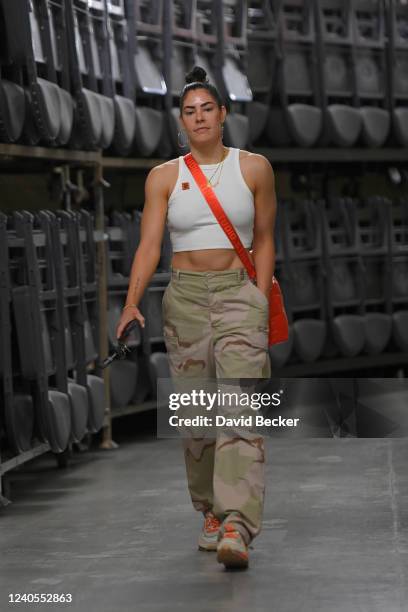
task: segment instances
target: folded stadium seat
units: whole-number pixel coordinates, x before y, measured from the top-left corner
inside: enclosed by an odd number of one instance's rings
[[[255,143],[260,138],[266,127],[272,95],[276,86],[277,70],[277,51],[278,17],[279,2],[271,2],[271,0],[248,0],[248,15],[247,32],[249,61],[247,67],[247,75],[254,99],[248,105],[249,129],[250,144]]]
[[[376,196],[360,200],[347,199],[345,203],[350,209],[350,216],[355,219],[359,249],[364,269],[364,314],[365,342],[364,351],[370,354],[379,354],[385,349],[390,339],[392,327],[391,308],[391,288],[390,284],[391,274],[389,254],[389,209],[391,202],[383,197]]]
[[[57,303],[55,322],[52,336],[54,351],[56,386],[62,393],[67,394],[69,398],[71,418],[71,442],[81,442],[87,431],[89,407],[87,387],[77,383],[71,374],[75,367],[74,344],[72,338],[71,318],[75,323],[81,321],[81,314],[79,310],[80,286],[79,288],[78,267],[75,261],[76,254],[74,241],[69,228],[60,226],[60,220],[65,220],[63,211],[58,219],[52,211],[40,211],[35,218],[36,224],[46,235],[48,266],[49,273],[55,280]],[[83,343],[83,330],[75,326],[76,342],[80,341],[78,334],[82,333]]]
[[[133,47],[136,84],[136,127],[134,144],[137,153],[143,156],[150,156],[156,151],[163,136],[165,98],[167,87],[162,72],[163,0],[134,0],[134,20],[129,25],[129,33],[133,41]]]
[[[92,149],[107,148],[113,139],[115,120],[112,86],[109,76],[109,57],[106,52],[107,39],[103,18],[105,13],[103,3],[99,0],[65,0],[66,12],[66,22],[69,44],[69,62],[71,73],[72,90],[75,101],[74,126],[70,141],[71,147]]]
[[[129,276],[123,272],[126,261],[126,236],[122,226],[116,224],[120,219],[121,213],[116,212],[114,217],[115,225],[111,225],[107,220],[104,224],[109,238],[106,244],[106,259],[108,266],[107,274],[108,292],[108,333],[110,349],[117,345],[116,333],[116,327],[119,321],[126,298],[129,281]],[[138,364],[130,358],[113,362],[110,367],[110,389],[112,404],[112,409],[128,405],[134,395],[138,378]],[[142,340],[136,329],[126,343],[133,348],[140,345]]]
[[[390,100],[392,124],[392,131],[395,142],[404,147],[408,147],[408,72],[407,68],[408,56],[408,41],[406,32],[408,27],[408,6],[405,0],[394,0],[387,3],[387,21],[388,25],[387,29],[388,39],[388,71],[390,75],[389,83],[390,87]]]
[[[29,0],[16,0],[11,3],[2,0],[0,7],[6,42],[11,40],[15,36],[19,42],[19,50],[16,42],[5,44],[6,52],[9,61],[13,64],[18,85],[24,89],[25,101],[25,123],[23,129],[23,137],[30,144],[36,144],[41,140],[47,144],[56,144],[59,135],[63,133],[66,119],[62,117],[62,113],[72,114],[72,108],[69,104],[69,94],[61,89],[57,83],[55,67],[53,63],[48,14],[48,6],[46,1],[33,3]],[[20,95],[16,95],[16,102],[21,105]]]
[[[117,264],[115,264],[115,272],[119,273],[127,277],[130,275],[132,265],[136,250],[140,243],[142,211],[138,210],[134,210],[130,213],[126,213],[112,210],[110,227],[120,228],[121,233],[116,234],[120,237],[120,244],[116,249]]]
[[[155,382],[160,373],[164,359],[161,355],[167,356],[160,350],[164,342],[162,316],[162,301],[164,291],[170,279],[169,266],[171,254],[162,247],[162,253],[158,268],[145,291],[139,304],[140,310],[145,318],[145,329],[136,329],[135,338],[132,333],[129,345],[136,349],[129,358],[137,364],[136,386],[132,401],[137,402],[143,401],[151,393],[155,394],[156,386]],[[109,315],[111,330],[110,334],[111,344],[115,344],[114,330],[119,320],[121,310],[125,301],[129,280],[128,276],[124,277],[124,273],[130,274],[130,266],[140,239],[140,231],[141,211],[133,211],[133,223],[128,223],[128,216],[115,211],[112,216],[115,227],[109,226],[108,231],[110,238],[109,244],[112,254],[108,277],[110,306]],[[121,245],[114,247],[113,238],[121,241]],[[171,248],[169,238],[167,238],[167,248]],[[156,373],[156,365],[159,369]]]
[[[138,325],[126,338],[126,344],[131,350],[125,360],[115,361],[110,365],[110,389],[113,413],[118,408],[126,407],[130,404],[142,402],[152,391],[152,383],[149,374],[145,375],[149,370],[149,362],[150,356],[145,354],[145,345],[143,331]],[[108,333],[110,349],[117,345],[116,328],[121,315],[125,297],[117,294],[111,294],[108,298]],[[144,315],[143,301],[139,306]]]
[[[135,231],[132,215],[126,212],[116,210],[112,210],[111,215],[111,222],[109,222],[110,227],[120,228],[121,234],[121,241],[118,249],[120,254],[118,258],[118,262],[115,266],[115,271],[126,277],[129,277],[133,260],[137,246],[140,240],[140,225],[138,226],[138,230]]]
[[[392,315],[393,327],[392,333],[393,339],[400,350],[404,351],[408,351],[408,199],[402,198],[392,203],[391,226],[391,259],[392,281],[392,305],[393,311]]]
[[[17,83],[9,79],[5,78],[5,74],[11,72],[11,69],[7,70],[1,67],[0,74],[0,142],[12,143],[17,142],[22,133],[25,119],[25,99],[23,87]]]
[[[115,211],[112,215],[112,221],[105,217],[105,226],[108,237],[107,250],[107,262],[108,280],[111,287],[127,288],[127,284],[129,272],[127,269],[127,236],[122,223],[118,223],[121,219],[122,213]]]
[[[113,92],[113,98],[115,114],[115,127],[113,139],[113,147],[115,152],[121,155],[128,155],[132,148],[134,140],[136,124],[135,99],[135,78],[133,62],[134,54],[133,50],[134,40],[128,25],[134,22],[133,2],[122,0],[107,0],[106,5],[107,32],[109,33],[109,40],[108,44]]]
[[[144,351],[148,358],[149,370],[149,377],[154,397],[156,397],[156,384],[158,378],[168,377],[168,356],[162,349],[164,346],[163,327],[162,304],[164,292],[170,280],[170,273],[157,273],[153,276],[152,281],[145,291],[141,304],[141,309],[145,317],[144,340]]]
[[[341,147],[351,147],[357,142],[362,128],[362,115],[359,108],[356,108],[352,49],[353,37],[350,3],[339,0],[316,0],[315,8],[316,14],[316,32],[318,55],[318,68],[321,96],[321,103],[324,116],[323,121],[323,132],[319,144],[323,145],[332,144]]]
[[[143,315],[147,321],[145,329],[137,328],[130,336],[127,344],[134,349],[128,359],[132,366],[137,368],[137,372],[133,376],[135,384],[131,402],[136,403],[142,402],[150,395],[155,393],[157,376],[155,370],[156,364],[160,369],[162,361],[159,353],[152,353],[151,336],[155,337],[153,342],[162,342],[162,323],[161,308],[163,285],[168,283],[169,277],[168,270],[162,267],[168,263],[168,253],[162,249],[162,254],[157,271],[154,275],[140,302],[139,307]],[[111,345],[116,344],[115,332],[126,297],[132,262],[140,240],[140,225],[142,213],[134,210],[132,218],[126,213],[115,211],[112,214],[112,225],[107,229],[110,236],[111,257],[111,264],[108,268],[109,302],[110,306],[108,314],[110,329],[110,339]],[[114,362],[111,367],[111,372],[119,368],[119,364]],[[112,389],[112,398],[116,390]],[[148,298],[152,292],[154,297]]]
[[[84,337],[84,352],[79,361],[76,380],[80,384],[87,386],[89,398],[88,429],[92,434],[102,427],[105,409],[105,387],[103,377],[88,373],[96,367],[99,361],[98,341],[99,323],[99,306],[96,261],[96,245],[94,237],[94,224],[92,216],[88,211],[81,209],[76,225],[77,246],[76,253],[80,270],[81,290],[81,302]]]
[[[113,362],[110,367],[110,392],[113,412],[117,407],[123,407],[129,404],[134,395],[139,374],[138,369],[138,363],[133,360],[129,355],[127,359]],[[110,348],[117,346],[116,328],[119,321],[124,303],[124,297],[119,295],[109,295],[108,300],[108,332]],[[140,332],[137,339],[133,338],[137,332],[137,330],[132,333],[132,338],[127,339],[126,344],[132,349],[141,344]]]
[[[323,254],[323,264],[325,272],[325,293],[328,324],[327,342],[322,354],[327,355],[333,350],[339,352],[345,357],[355,356],[363,350],[366,341],[363,303],[364,293],[362,261],[356,237],[356,229],[352,219],[343,199],[339,198],[331,198],[326,202],[320,201]]]
[[[164,3],[163,10],[163,73],[167,88],[166,97],[166,115],[167,121],[166,130],[164,135],[165,141],[161,143],[161,156],[170,158],[173,153],[178,155],[187,153],[189,146],[180,147],[178,132],[183,128],[179,120],[179,95],[185,84],[185,74],[190,71],[192,67],[196,62],[197,47],[196,42],[196,25],[195,0],[174,0]]]
[[[60,129],[55,144],[59,146],[67,144],[71,136],[73,126],[74,112],[74,103],[71,93],[71,83],[69,61],[69,53],[64,0],[41,0],[41,10],[39,14],[41,17],[41,31],[43,36],[46,55],[52,60],[47,64],[48,70],[48,79],[58,85],[58,91],[60,99],[61,115]]]
[[[107,18],[107,14],[105,6],[105,0],[88,0],[88,27],[85,31],[83,40],[85,44],[90,46],[91,53],[89,55],[91,69],[88,68],[88,76],[92,85],[92,90],[97,98],[100,106],[102,121],[101,147],[106,150],[112,143],[115,127],[114,89],[111,71]]]
[[[314,16],[312,0],[282,0],[276,3],[279,7],[279,27],[278,50],[279,58],[275,80],[279,84],[275,89],[268,120],[267,133],[269,141],[276,146],[287,146],[294,144],[303,147],[312,147],[317,141],[322,131],[322,112],[317,81]]]
[[[309,363],[317,360],[321,354],[325,343],[327,325],[325,320],[324,301],[324,291],[322,269],[322,248],[319,210],[317,204],[311,201],[294,200],[284,202],[281,207],[284,242],[285,258],[288,277],[288,302],[291,313],[294,339],[294,351],[301,362]]]
[[[249,104],[252,100],[252,94],[245,71],[245,66],[247,55],[247,47],[246,28],[247,21],[246,0],[197,0],[197,27],[198,61],[208,71],[222,98],[229,106],[224,128],[224,143],[235,148],[247,148],[249,141],[249,131],[248,110]]]
[[[0,141],[8,143],[12,143],[18,141],[22,133],[25,120],[26,107],[25,96],[20,66],[24,63],[24,48],[21,44],[20,38],[16,36],[13,27],[7,29],[4,11],[7,5],[5,2],[0,2],[0,18],[2,34],[2,43],[0,51]]]
[[[383,0],[368,3],[364,0],[358,0],[351,3],[353,26],[353,38],[352,53],[355,78],[356,95],[362,121],[362,128],[361,137],[364,144],[370,147],[379,147],[384,144],[388,136],[390,128],[390,116],[388,100],[388,90],[386,58],[386,40],[384,6]]]
[[[71,432],[71,409],[68,395],[51,385],[50,377],[56,377],[56,351],[58,350],[57,299],[55,280],[50,263],[49,241],[42,230],[34,230],[34,216],[27,211],[14,212],[13,221],[15,235],[20,241],[15,247],[13,257],[10,257],[13,307],[17,341],[19,350],[19,366],[22,379],[32,386],[39,439],[48,441],[52,450],[57,454],[65,451],[69,443]]]
[[[83,309],[83,305],[81,297],[81,280],[79,263],[77,257],[79,246],[79,218],[76,212],[58,211],[56,217],[51,214],[51,219],[54,236],[55,260],[58,265],[57,278],[57,291],[61,292],[63,306],[61,316],[63,322],[68,393],[70,397],[72,410],[72,441],[79,442],[88,430],[89,413],[91,402],[90,391],[87,385],[86,375],[79,376],[79,363],[85,364],[85,339]]]
[[[34,409],[32,396],[29,392],[17,389],[18,380],[15,372],[13,381],[13,365],[16,348],[12,340],[12,324],[10,308],[11,304],[11,299],[8,234],[7,229],[7,216],[0,212],[0,276],[2,280],[0,287],[0,379],[0,402],[2,409],[0,416],[0,430],[5,430],[7,445],[13,454],[19,454],[29,450],[32,446],[34,425]]]
[[[135,252],[140,240],[140,225],[141,215],[140,211],[134,211],[133,222],[130,214],[117,211],[112,211],[111,222],[106,224],[109,236],[108,291],[109,308],[108,315],[109,339],[111,346],[118,344],[115,333],[126,298],[131,268]],[[121,364],[129,369],[122,368],[118,380],[132,367],[134,371],[128,382],[128,388],[132,379],[132,394],[125,404],[123,399],[124,391],[114,382],[114,387],[111,391],[114,406],[126,405],[130,402],[143,402],[152,390],[149,361],[150,350],[145,331],[138,326],[127,339],[128,346],[133,349],[126,362],[113,362],[111,366],[111,380],[117,375],[112,373],[120,368]],[[145,306],[142,298],[140,306],[143,315]],[[120,397],[120,402],[115,398]],[[119,389],[118,393],[114,390]]]
[[[289,289],[288,282],[287,264],[282,241],[282,231],[281,212],[282,206],[278,205],[275,223],[275,275],[279,282],[281,289],[289,324],[289,335],[287,341],[269,347],[269,351],[272,368],[282,367],[288,360],[292,353],[294,340],[292,320],[292,314],[288,297],[288,293]]]

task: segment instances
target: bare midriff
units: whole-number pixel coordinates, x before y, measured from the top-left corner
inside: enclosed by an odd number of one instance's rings
[[[197,271],[218,271],[243,268],[244,266],[234,249],[227,249],[222,248],[218,249],[208,249],[192,251],[181,251],[173,254],[172,261],[172,267],[175,269]],[[253,262],[252,252],[248,249],[246,249],[252,262]]]

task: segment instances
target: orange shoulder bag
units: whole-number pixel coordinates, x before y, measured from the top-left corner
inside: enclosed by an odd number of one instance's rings
[[[256,280],[256,270],[249,257],[247,252],[240,239],[235,229],[230,222],[217,197],[211,187],[207,185],[207,179],[190,152],[183,157],[185,162],[208,204],[217,220],[235,249],[242,262],[247,270],[249,276],[252,280]],[[287,341],[288,337],[288,322],[284,306],[281,290],[277,279],[273,275],[269,296],[269,333],[268,342],[269,346]]]

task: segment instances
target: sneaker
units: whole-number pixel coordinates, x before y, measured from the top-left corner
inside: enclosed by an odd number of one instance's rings
[[[249,559],[248,548],[242,536],[232,523],[227,523],[224,527],[224,534],[217,547],[217,561],[224,564],[226,568],[248,568]]]
[[[221,523],[215,516],[212,512],[208,511],[205,515],[204,524],[202,531],[199,537],[198,546],[199,550],[210,551],[217,551],[217,542],[219,530]]]

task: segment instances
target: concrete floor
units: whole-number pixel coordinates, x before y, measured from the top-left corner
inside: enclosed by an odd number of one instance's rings
[[[75,458],[67,471],[57,471],[52,457],[43,457],[21,470],[12,483],[13,504],[0,511],[1,550],[0,565],[0,610],[19,609],[40,610],[169,612],[176,609],[185,612],[398,612],[408,610],[408,441],[401,439],[370,439],[268,440],[267,492],[263,531],[253,543],[249,570],[245,572],[228,572],[216,562],[215,553],[200,553],[195,545],[202,518],[192,509],[185,484],[184,467],[179,440],[156,440],[153,434],[146,433],[132,439],[123,439],[119,451],[94,452]],[[73,604],[8,604],[8,593],[73,593]]]

